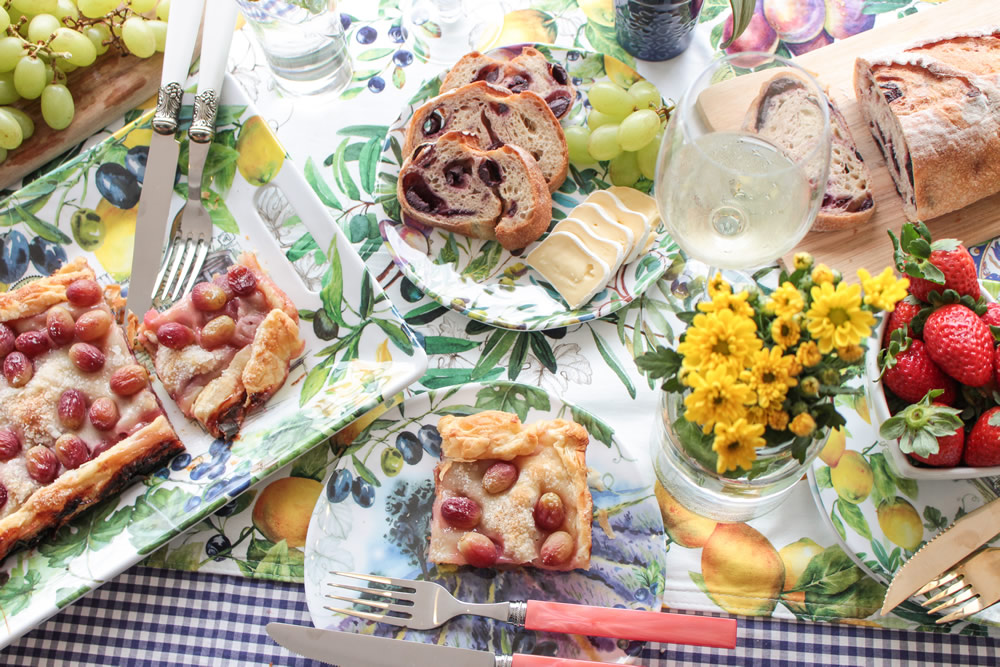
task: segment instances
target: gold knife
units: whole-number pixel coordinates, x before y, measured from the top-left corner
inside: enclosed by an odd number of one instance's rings
[[[927,583],[940,575],[988,542],[1000,532],[1000,497],[960,518],[916,552],[896,573],[887,591],[880,614],[884,616],[900,604],[908,599]]]

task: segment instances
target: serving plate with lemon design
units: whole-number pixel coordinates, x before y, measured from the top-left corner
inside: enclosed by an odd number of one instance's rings
[[[473,319],[499,327],[522,330],[546,330],[608,316],[632,302],[663,275],[679,250],[661,226],[649,252],[617,270],[605,288],[580,308],[571,309],[554,288],[524,262],[526,251],[510,253],[494,241],[465,237],[402,218],[396,192],[398,173],[405,156],[401,152],[406,126],[417,109],[438,93],[444,73],[427,81],[390,128],[378,168],[377,213],[382,236],[397,266],[412,283],[434,300]],[[588,110],[587,93],[596,82],[610,80],[625,86],[641,78],[631,67],[605,54],[532,43],[549,61],[564,66],[578,92],[573,108],[562,122],[564,127],[585,124]],[[566,181],[553,195],[553,224],[561,220],[592,191],[610,187],[609,162],[581,165],[571,161]],[[652,182],[642,177],[633,187],[651,193]]]
[[[78,517],[33,549],[14,552],[0,568],[0,647],[231,502],[255,482],[298,457],[423,374],[427,358],[413,336],[284,151],[263,119],[257,115],[233,80],[228,79],[218,115],[218,131],[208,156],[203,183],[205,204],[216,227],[203,277],[222,271],[244,250],[253,250],[268,273],[298,307],[305,351],[293,364],[285,385],[244,424],[240,438],[231,443],[215,440],[183,416],[158,382],[153,385],[186,451],[141,482]],[[162,243],[136,234],[137,205],[144,179],[152,111],[48,174],[37,178],[0,203],[0,290],[12,289],[51,272],[72,258],[85,256],[103,284],[120,283],[127,294],[133,243]],[[186,200],[187,137],[183,139],[171,210],[172,219]],[[196,561],[227,556],[232,546],[211,541],[189,556]],[[182,132],[191,119],[191,106],[182,108]]]

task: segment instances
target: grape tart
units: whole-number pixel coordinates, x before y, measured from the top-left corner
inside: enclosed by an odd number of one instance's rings
[[[266,274],[252,253],[243,253],[225,273],[215,275],[211,281],[196,284],[191,292],[162,313],[150,309],[140,325],[132,322],[133,334],[152,357],[157,376],[185,416],[195,419],[214,437],[230,440],[237,435],[247,414],[259,407],[282,386],[288,374],[291,361],[301,354],[305,342],[299,338],[298,314],[294,305]]]
[[[114,314],[123,305],[118,286],[102,288],[84,259],[79,257],[51,275],[0,296],[0,355],[4,377],[0,382],[0,560],[19,546],[32,545],[92,505],[123,490],[137,478],[160,467],[183,449],[150,386],[147,372],[136,361]]]
[[[463,417],[443,416],[437,425],[442,438],[442,459],[435,469],[435,500],[432,512],[429,561],[441,564],[470,565],[477,567],[530,565],[545,570],[589,569],[591,549],[592,500],[587,483],[586,450],[589,440],[586,430],[575,422],[557,419],[522,425],[517,415],[499,411],[486,411]]]

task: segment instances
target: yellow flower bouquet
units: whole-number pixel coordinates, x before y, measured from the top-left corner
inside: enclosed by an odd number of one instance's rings
[[[697,305],[697,311],[677,314],[688,326],[675,349],[659,346],[635,360],[651,378],[661,378],[666,405],[672,405],[674,416],[668,423],[680,444],[703,470],[727,478],[755,478],[769,473],[775,457],[758,457],[759,452],[783,448],[782,463],[794,459],[799,467],[816,453],[830,430],[846,423],[833,404],[834,395],[859,393],[863,390],[845,384],[862,373],[866,342],[876,323],[875,312],[894,310],[895,304],[907,295],[908,280],[896,278],[890,267],[874,277],[863,269],[858,271],[859,284],[845,282],[839,273],[803,254],[797,255],[793,272],[781,271],[776,289],[733,293],[732,287],[718,274],[708,282],[708,299]]]

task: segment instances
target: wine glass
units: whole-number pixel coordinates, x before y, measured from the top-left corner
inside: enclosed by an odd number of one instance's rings
[[[828,102],[821,87],[809,73],[788,59],[769,53],[745,52],[716,58],[693,80],[674,109],[661,144],[656,173],[656,198],[662,219],[672,237],[689,256],[716,269],[729,269],[739,273],[772,263],[795,247],[813,223],[826,190],[830,159],[831,135]],[[756,75],[753,83],[736,79],[724,80],[732,71],[768,69]],[[775,94],[754,113],[749,107],[763,86]],[[767,121],[780,125],[780,131],[773,131]],[[762,121],[764,130],[755,131]]]
[[[421,29],[427,29],[428,34],[437,36],[429,45],[431,50],[427,55],[428,63],[452,65],[467,52],[478,49],[480,45],[490,42],[501,30],[503,23],[503,8],[497,1],[484,3],[476,0],[403,0],[400,5],[407,28],[411,33]]]

